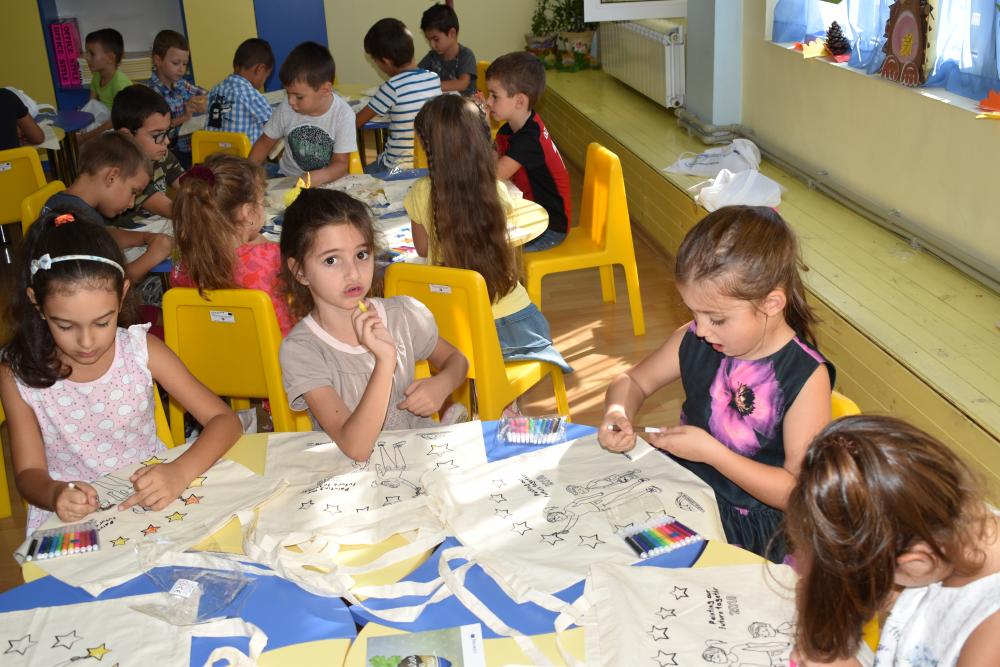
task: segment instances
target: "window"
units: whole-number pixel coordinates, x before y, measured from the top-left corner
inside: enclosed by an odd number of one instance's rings
[[[1000,11],[995,0],[938,0],[932,3],[935,27],[932,41],[933,51],[927,54],[927,87],[943,87],[953,93],[977,100],[985,98],[990,90],[1000,90],[1000,47]],[[838,4],[817,0],[778,0],[774,7],[772,37],[774,42],[802,42],[824,35],[831,21],[836,20],[853,45],[849,66],[872,74],[878,72],[883,62],[884,31],[892,0],[844,0]]]

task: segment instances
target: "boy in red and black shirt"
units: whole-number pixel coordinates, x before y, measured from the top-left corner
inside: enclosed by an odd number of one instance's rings
[[[496,135],[497,163],[497,177],[502,180],[511,180],[523,192],[524,196],[545,208],[549,216],[548,228],[543,234],[523,247],[526,252],[545,250],[559,245],[566,237],[571,212],[569,178],[565,165],[541,118],[533,109],[545,88],[545,69],[538,58],[528,52],[515,52],[497,58],[486,71],[487,86],[489,93],[487,103],[493,116],[504,123]]]

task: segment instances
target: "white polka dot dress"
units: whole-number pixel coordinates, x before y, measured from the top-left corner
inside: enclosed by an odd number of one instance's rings
[[[60,379],[52,387],[39,389],[26,386],[17,381],[17,387],[23,399],[34,410],[43,438],[49,472],[53,479],[91,481],[126,465],[136,463],[165,448],[158,438],[155,430],[153,382],[148,366],[148,352],[146,338],[149,325],[136,325],[125,329],[119,327],[116,338],[115,359],[106,373],[99,379],[84,384]],[[27,528],[30,534],[47,519],[49,512],[30,506]]]

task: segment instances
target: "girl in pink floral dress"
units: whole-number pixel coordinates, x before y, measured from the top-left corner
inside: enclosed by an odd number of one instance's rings
[[[662,387],[680,378],[686,393],[679,424],[643,436],[713,487],[728,541],[781,563],[787,551],[778,530],[809,441],[830,421],[834,368],[816,349],[812,328],[817,320],[806,303],[800,274],[801,261],[794,233],[772,208],[736,206],[717,209],[692,228],[679,248],[675,268],[676,287],[695,319],[677,329],[658,350],[614,381],[606,394],[606,412],[599,436],[602,445],[611,451],[627,451],[635,445],[635,428],[631,422],[645,400]]]
[[[212,154],[203,165],[192,166],[181,178],[178,193],[174,200],[173,215],[177,245],[182,256],[171,275],[171,285],[179,287],[195,287],[201,290],[236,288],[264,290],[270,296],[282,335],[287,334],[295,323],[279,278],[281,262],[279,245],[261,237],[260,230],[264,223],[264,202],[265,182],[263,169],[248,160],[224,154]]]
[[[64,522],[77,522],[93,512],[110,510],[120,498],[103,497],[90,482],[120,468],[146,460],[165,447],[157,438],[154,420],[154,380],[174,398],[203,426],[199,438],[173,461],[145,467],[129,476],[135,493],[118,504],[118,510],[137,505],[159,511],[176,499],[189,483],[216,462],[242,434],[240,423],[229,407],[192,376],[175,354],[143,326],[119,327],[119,317],[129,289],[122,253],[103,225],[86,222],[77,214],[58,211],[48,213],[32,226],[22,244],[18,283],[10,296],[13,338],[0,352],[0,394],[9,427],[15,482],[22,497],[30,503],[27,527],[30,534],[54,512]]]

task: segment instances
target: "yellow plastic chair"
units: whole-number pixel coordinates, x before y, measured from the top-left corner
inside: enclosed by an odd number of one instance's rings
[[[0,151],[0,225],[21,221],[21,205],[24,198],[37,191],[45,185],[46,181],[36,147],[19,147]]]
[[[599,267],[602,296],[605,302],[615,302],[614,264],[620,264],[624,269],[630,305],[634,335],[645,334],[645,327],[637,269],[621,165],[619,157],[598,143],[588,145],[578,227],[570,229],[567,238],[557,247],[543,251],[523,254],[529,296],[538,307],[542,306],[542,280],[547,274]]]
[[[833,391],[831,398],[832,403],[831,408],[831,413],[832,419],[837,419],[841,417],[856,415],[861,414],[860,408],[854,401],[837,391]]]
[[[349,174],[363,174],[364,172],[362,163],[361,163],[359,151],[355,150],[349,154]]]
[[[179,443],[175,441],[162,403],[158,386],[154,381],[154,417],[157,435],[167,448],[172,448]]]
[[[210,155],[217,152],[221,152],[239,157],[248,157],[251,149],[251,142],[246,134],[237,132],[223,132],[200,130],[193,133],[191,138],[192,154],[192,164],[201,164]]]
[[[413,155],[413,165],[415,169],[427,169],[428,165],[427,156],[421,141],[418,136],[414,136]]]
[[[479,418],[486,420],[499,419],[504,408],[545,377],[551,376],[559,415],[570,417],[562,369],[548,362],[536,361],[505,362],[502,355],[485,281],[479,273],[469,270],[427,265],[395,263],[385,273],[385,296],[408,295],[424,303],[434,315],[440,336],[464,353],[469,361],[468,378],[474,382]]]
[[[21,219],[22,235],[26,235],[29,228],[39,217],[46,201],[53,195],[66,189],[65,185],[60,179],[49,183],[24,198],[21,203]]]
[[[278,353],[281,337],[271,299],[261,290],[235,289],[208,291],[204,300],[195,288],[172,288],[165,293],[163,301],[164,332],[166,345],[175,352],[194,376],[216,394],[228,398],[234,410],[249,408],[249,399],[269,399],[275,431],[279,432],[312,430],[307,413],[290,410],[283,386]],[[184,409],[172,396],[169,402],[170,427],[175,442],[184,442]]]
[[[484,98],[488,97],[488,92],[486,80],[486,71],[491,63],[490,61],[480,60],[477,63],[477,73],[476,86],[477,90]]]

